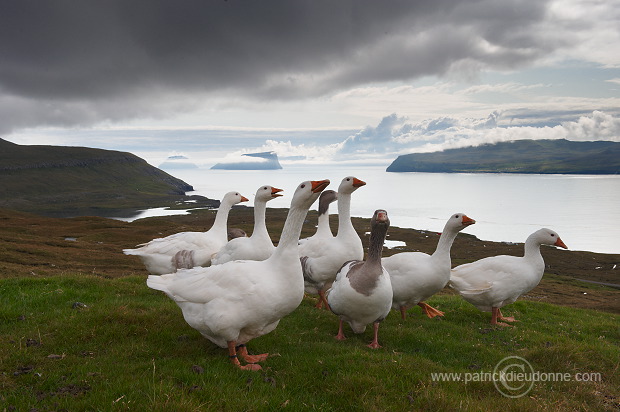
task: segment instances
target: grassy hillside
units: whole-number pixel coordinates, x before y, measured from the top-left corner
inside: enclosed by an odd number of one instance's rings
[[[146,272],[137,258],[123,255],[120,249],[160,236],[184,230],[203,230],[211,226],[215,213],[205,209],[187,216],[159,217],[128,223],[95,217],[58,219],[0,210],[0,405],[7,410],[278,410],[357,410],[361,411],[408,410],[617,410],[620,406],[620,329],[620,290],[575,280],[615,281],[620,256],[543,248],[548,270],[540,285],[521,300],[503,310],[521,321],[513,328],[490,328],[490,315],[480,312],[447,289],[428,302],[446,313],[445,319],[426,319],[416,307],[404,322],[394,311],[381,326],[379,338],[383,348],[374,351],[364,346],[372,339],[370,328],[362,335],[353,335],[347,327],[348,341],[336,342],[337,320],[332,313],[313,309],[314,299],[306,298],[295,312],[284,318],[274,332],[250,342],[251,352],[271,354],[261,372],[243,372],[231,367],[224,350],[218,349],[185,323],[177,306],[163,294],[145,287]],[[570,374],[570,381],[537,381],[526,396],[512,399],[502,396],[491,381],[440,381],[432,374],[455,373],[463,379],[483,376],[509,355],[523,357],[537,372]],[[453,247],[454,264],[498,253],[519,254],[523,246],[486,242],[460,233]],[[389,239],[405,241],[407,247],[386,250],[387,255],[402,250],[432,251],[438,234],[390,227]],[[252,208],[233,208],[229,225],[251,231]],[[276,240],[280,232],[286,210],[268,208],[267,219]],[[369,226],[368,219],[354,219],[355,227],[362,236]],[[311,235],[317,215],[312,212],[302,234]],[[577,374],[587,374],[588,381],[577,381]]]
[[[29,146],[17,145],[0,139],[0,207],[41,213],[51,215],[110,215],[116,213],[121,209],[150,207],[168,205],[179,199],[188,191],[193,190],[190,185],[150,165],[142,159],[130,153],[79,147],[45,146]]]
[[[92,274],[70,273],[57,277],[10,279],[1,282],[0,340],[0,402],[9,410],[247,410],[354,410],[363,411],[448,410],[616,410],[620,406],[618,364],[620,357],[618,326],[620,316],[536,302],[521,301],[504,310],[522,320],[515,328],[489,328],[488,317],[455,296],[437,296],[429,302],[447,313],[444,320],[429,320],[416,311],[404,322],[393,312],[381,325],[379,339],[384,348],[373,350],[364,346],[372,339],[370,328],[362,335],[354,335],[346,328],[347,341],[334,340],[338,322],[333,314],[313,308],[307,298],[296,311],[282,320],[275,332],[252,341],[248,348],[256,353],[270,352],[261,372],[244,372],[230,366],[226,351],[214,346],[186,324],[177,306],[164,295],[146,288],[143,275],[108,280]],[[567,374],[569,381],[537,381],[525,396],[513,399],[502,396],[491,381],[475,381],[475,376],[491,373],[500,361],[509,356],[524,357],[537,372]],[[438,381],[432,374],[453,373],[473,381]],[[588,381],[578,381],[576,376],[587,376]]]
[[[428,153],[417,153],[399,156],[387,169],[388,172],[451,172],[520,173],[588,174],[616,174],[620,172],[620,143],[600,141],[592,142],[577,142],[565,140],[520,140],[522,141],[507,142]]]

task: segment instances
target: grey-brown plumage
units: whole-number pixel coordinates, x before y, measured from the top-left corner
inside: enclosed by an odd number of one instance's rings
[[[389,313],[392,300],[392,289],[389,275],[381,264],[381,259],[383,244],[389,225],[389,219],[385,210],[376,210],[371,221],[371,233],[366,261],[350,261],[344,264],[338,273],[332,287],[328,290],[327,299],[331,310],[340,318],[339,331],[336,338],[340,340],[345,339],[342,329],[343,322],[348,322],[355,333],[363,333],[368,323],[374,323],[374,338],[369,347],[378,348],[378,325]]]
[[[329,208],[330,204],[337,200],[337,192],[333,190],[326,190],[319,196],[318,217],[317,230],[313,236],[299,240],[299,244],[308,247],[311,242],[319,243],[329,238],[333,238],[333,236],[329,222]],[[301,256],[306,258],[306,256]]]
[[[328,212],[330,204],[337,200],[337,192],[333,190],[326,190],[322,192],[319,198],[318,215],[323,215]]]
[[[228,239],[229,241],[235,238],[242,237],[247,237],[247,233],[243,230],[239,228],[229,228],[227,233]]]

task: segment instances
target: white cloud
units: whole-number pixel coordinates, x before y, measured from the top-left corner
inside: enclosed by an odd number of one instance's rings
[[[271,150],[284,157],[301,157],[311,162],[348,160],[367,161],[371,159],[391,160],[399,154],[418,152],[429,152],[501,142],[518,140],[563,139],[578,141],[588,141],[603,140],[620,142],[620,118],[601,111],[594,111],[590,115],[578,117],[575,121],[567,121],[551,126],[506,126],[506,113],[494,112],[485,118],[470,118],[440,117],[417,122],[409,122],[407,118],[392,114],[384,117],[376,127],[368,126],[340,143],[327,146],[309,145],[304,144],[296,145],[288,141],[269,140],[257,150]]]
[[[260,146],[257,150],[262,151],[273,151],[277,153],[279,158],[282,158],[284,163],[286,163],[287,158],[298,158],[305,159],[306,162],[322,161],[334,158],[342,146],[342,143],[324,145],[308,144],[300,144],[296,145],[289,141],[285,141],[267,140],[264,145]]]
[[[591,117],[580,117],[577,121],[564,123],[562,126],[566,131],[566,138],[570,140],[601,140],[620,141],[620,118],[616,118],[600,111],[594,111]]]

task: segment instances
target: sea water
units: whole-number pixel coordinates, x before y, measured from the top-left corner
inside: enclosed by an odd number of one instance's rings
[[[268,202],[269,207],[288,207],[296,185],[305,180],[331,179],[330,189],[336,190],[344,176],[354,176],[368,183],[352,194],[351,216],[370,218],[376,209],[387,209],[392,226],[440,232],[448,218],[455,212],[464,213],[476,220],[476,224],[468,227],[463,231],[484,240],[511,242],[524,242],[528,235],[542,227],[555,230],[571,250],[580,250],[604,253],[620,253],[620,176],[610,175],[471,174],[451,173],[387,173],[384,166],[354,166],[344,165],[288,166],[279,170],[246,171],[199,169],[166,171],[194,186],[195,192],[189,192],[220,200],[227,191],[238,191],[252,202],[256,190],[262,185],[270,185],[283,189],[283,197]],[[336,214],[336,203],[331,206],[330,213]],[[150,211],[151,215],[161,214]]]

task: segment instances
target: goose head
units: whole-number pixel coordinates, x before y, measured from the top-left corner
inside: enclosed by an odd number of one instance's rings
[[[454,213],[450,218],[446,224],[446,228],[444,230],[450,229],[454,231],[460,231],[469,226],[476,223],[476,221],[470,218],[466,215],[462,213]]]
[[[555,246],[563,248],[568,249],[568,248],[556,232],[550,229],[544,228],[533,233],[530,237],[538,243],[548,245]]]
[[[351,194],[360,187],[361,187],[367,184],[363,181],[353,176],[346,176],[342,181],[338,189],[338,193]]]
[[[312,204],[319,197],[321,192],[329,185],[330,181],[326,178],[325,180],[315,181],[306,181],[299,184],[293,195],[291,202],[291,208],[309,209]]]
[[[372,219],[371,217],[371,227],[385,226],[389,227],[390,223],[390,221],[388,216],[387,211],[386,211],[382,209],[379,209],[374,212]]]
[[[255,200],[258,201],[267,202],[278,197],[283,196],[278,192],[282,192],[283,190],[272,186],[266,185],[260,187],[257,191],[255,196]]]
[[[232,191],[234,192],[229,192],[225,194],[221,202],[221,204],[234,205],[242,202],[246,202],[249,200],[244,196],[239,193],[240,192],[236,192]]]

